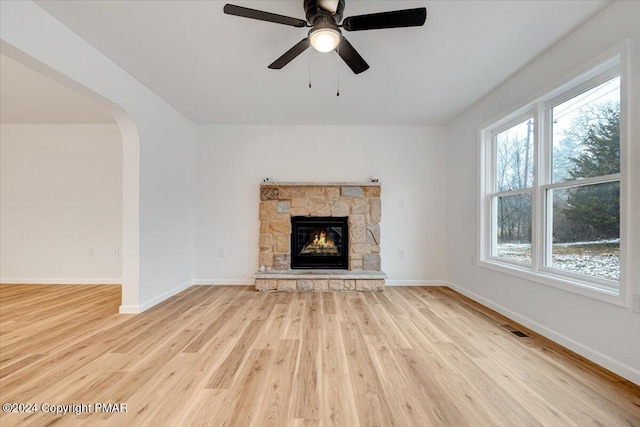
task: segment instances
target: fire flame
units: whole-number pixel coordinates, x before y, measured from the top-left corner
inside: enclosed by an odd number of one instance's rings
[[[334,242],[330,240],[327,240],[326,237],[327,236],[325,231],[321,231],[320,235],[315,235],[315,237],[313,241],[313,245],[315,246],[319,246],[324,248],[331,247],[335,246]]]

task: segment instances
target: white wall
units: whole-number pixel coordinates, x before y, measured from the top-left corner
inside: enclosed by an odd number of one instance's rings
[[[252,276],[258,269],[259,203],[259,183],[266,175],[275,181],[367,181],[374,175],[382,181],[381,257],[383,270],[388,274],[390,284],[417,284],[429,281],[442,281],[445,277],[445,249],[446,195],[444,181],[446,175],[444,129],[431,127],[287,126],[203,126],[198,147],[196,275],[198,283],[253,283]],[[404,249],[404,259],[398,258],[398,249]],[[398,208],[398,200],[404,200],[404,209]],[[219,249],[225,249],[225,258],[218,255]]]
[[[122,242],[122,140],[117,125],[51,125],[3,124],[0,130],[0,282],[9,283],[121,283],[122,268],[120,255],[114,257],[114,249],[120,250]],[[89,248],[93,248],[93,254],[89,257]]]
[[[1,1],[0,6],[0,40],[3,53],[78,91],[111,111],[120,127],[123,143],[123,299],[122,312],[137,312],[152,306],[190,284],[193,277],[195,166],[195,147],[197,132],[195,125],[60,22],[30,1],[10,2]]]
[[[617,306],[476,266],[477,241],[478,159],[479,129],[490,121],[523,105],[536,96],[562,82],[564,78],[608,49],[626,39],[630,39],[630,146],[630,195],[628,240],[629,244],[629,282],[632,292],[640,292],[640,265],[637,261],[640,250],[640,123],[637,119],[640,108],[640,2],[616,2],[531,63],[458,118],[449,128],[448,141],[448,175],[447,186],[449,195],[448,214],[448,277],[454,285],[467,294],[596,362],[640,384],[640,315],[632,313],[631,309]]]

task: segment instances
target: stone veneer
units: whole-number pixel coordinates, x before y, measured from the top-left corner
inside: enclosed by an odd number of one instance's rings
[[[365,271],[353,272],[331,270],[321,274],[319,270],[290,270],[286,272],[260,272],[255,274],[256,280],[255,285],[257,291],[379,291],[383,291],[385,286],[385,281],[386,275],[382,272],[365,272]]]
[[[261,291],[270,290],[347,290],[376,291],[383,290],[385,274],[381,272],[380,253],[381,188],[379,183],[263,183],[260,187],[260,207],[259,266],[265,266],[268,271],[256,273],[256,289]],[[344,275],[337,271],[323,273],[323,270],[314,270],[314,278],[309,278],[308,272],[290,271],[291,253],[291,216],[319,216],[348,217],[349,231],[349,275]],[[283,277],[276,274],[288,272]]]

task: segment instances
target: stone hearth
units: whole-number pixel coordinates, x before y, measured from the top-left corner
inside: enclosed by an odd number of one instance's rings
[[[293,291],[297,290],[304,291],[380,291],[384,290],[386,275],[380,271],[373,271],[321,270],[290,270],[280,272],[276,271],[260,272],[255,274],[256,280],[256,290],[261,291]]]
[[[346,290],[369,291],[383,291],[386,276],[381,270],[380,250],[381,190],[380,183],[262,183],[260,187],[260,208],[259,265],[264,267],[266,271],[258,271],[254,276],[256,280],[256,291],[274,290],[287,291],[300,290],[307,291]],[[349,237],[348,270],[291,270],[291,216],[336,217],[348,217]]]

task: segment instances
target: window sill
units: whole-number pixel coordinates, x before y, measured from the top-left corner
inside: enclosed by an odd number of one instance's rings
[[[478,266],[506,274],[515,276],[538,283],[598,300],[607,303],[622,307],[628,308],[624,292],[606,289],[587,282],[573,280],[569,278],[547,272],[535,272],[525,266],[521,267],[517,265],[497,262],[490,260],[479,260]]]

